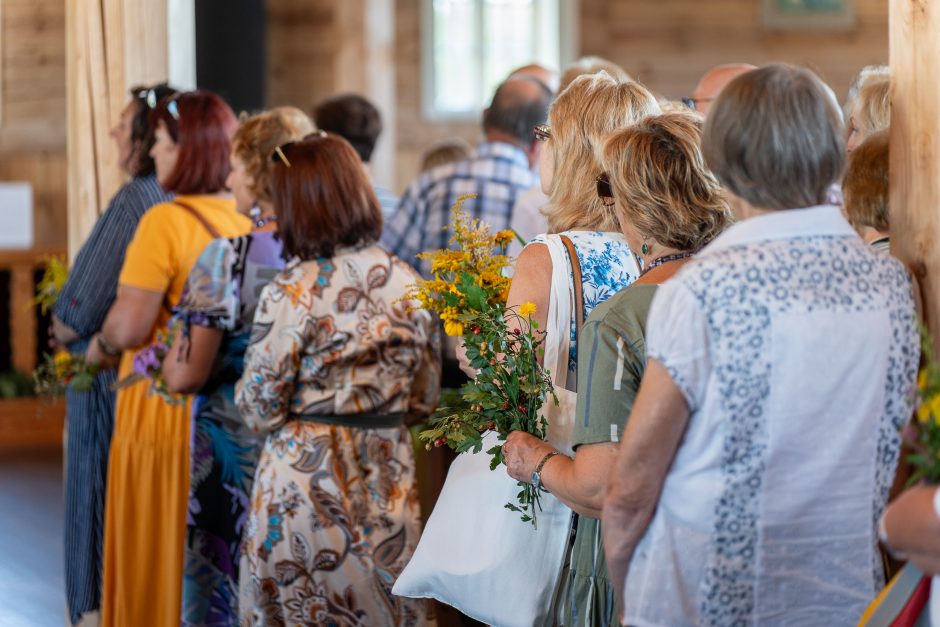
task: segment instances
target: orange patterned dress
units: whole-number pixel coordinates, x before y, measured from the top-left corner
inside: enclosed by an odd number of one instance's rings
[[[338,251],[334,258],[292,263],[262,292],[236,400],[243,417],[252,428],[267,435],[253,487],[242,561],[239,604],[242,625],[319,624],[356,625],[426,625],[426,603],[393,596],[390,588],[414,551],[421,530],[412,443],[401,414],[428,416],[439,397],[439,335],[434,317],[400,300],[417,276],[410,267],[375,245],[361,249]]]

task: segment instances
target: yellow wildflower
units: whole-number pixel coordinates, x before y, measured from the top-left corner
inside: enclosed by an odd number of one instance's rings
[[[917,418],[919,422],[924,423],[928,422],[932,416],[937,423],[940,424],[940,395],[935,395],[928,399],[923,399],[917,410]]]
[[[54,363],[56,376],[61,377],[68,373],[72,360],[71,354],[66,351],[59,351],[54,356]]]
[[[520,306],[519,315],[525,317],[529,317],[537,312],[537,307],[534,303],[526,302]]]
[[[922,391],[926,389],[927,385],[927,368],[923,368],[919,373],[917,381],[917,388]]]
[[[456,337],[462,336],[464,328],[462,323],[456,320],[448,320],[444,322],[444,329],[445,333],[449,336]]]
[[[510,229],[497,232],[494,238],[497,244],[503,246],[507,245],[515,239],[515,232]]]

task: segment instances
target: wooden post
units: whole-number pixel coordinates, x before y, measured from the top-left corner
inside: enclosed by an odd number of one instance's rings
[[[177,0],[68,0],[66,4],[68,145],[68,204],[69,254],[74,256],[96,220],[124,179],[109,134],[128,98],[128,91],[132,86],[168,80],[168,3],[180,4]]]
[[[892,70],[890,161],[891,248],[893,253],[907,264],[919,281],[925,312],[925,319],[934,336],[935,350],[940,348],[940,9],[939,3],[926,0],[890,0],[890,62]]]

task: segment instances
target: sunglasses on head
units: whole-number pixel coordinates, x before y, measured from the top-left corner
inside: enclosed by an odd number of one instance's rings
[[[144,102],[149,109],[154,109],[159,101],[155,90],[151,88],[139,90],[135,95],[136,97]]]
[[[293,141],[279,145],[275,148],[270,157],[272,162],[282,162],[286,167],[290,168],[291,164],[286,154],[297,142]],[[318,130],[305,136],[302,141],[315,137],[325,138],[329,136],[324,130]]]
[[[551,132],[550,128],[548,124],[539,124],[534,127],[534,136],[536,140],[543,141],[547,141],[551,136]]]
[[[608,175],[606,173],[602,173],[596,177],[596,189],[598,197],[600,198],[605,206],[612,206],[613,204],[614,195]]]

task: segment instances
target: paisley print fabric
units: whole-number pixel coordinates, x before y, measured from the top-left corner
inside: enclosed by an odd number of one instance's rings
[[[424,625],[427,621],[425,602],[392,596],[391,587],[415,549],[420,531],[412,442],[406,427],[375,428],[354,426],[365,414],[427,416],[436,405],[439,393],[439,341],[434,317],[400,300],[417,275],[410,267],[377,246],[339,251],[333,258],[292,263],[263,291],[235,400],[248,426],[266,437],[252,491],[242,562],[239,600],[242,625]]]
[[[256,232],[239,238],[215,240],[209,244],[192,269],[175,315],[183,324],[184,334],[194,325],[222,330],[224,335],[210,380],[194,399],[191,448],[190,496],[188,501],[181,625],[222,627],[237,624],[238,572],[242,536],[248,515],[249,495],[262,440],[244,424],[234,404],[234,386],[242,372],[243,360],[260,291],[284,266],[281,245],[273,232]]]

